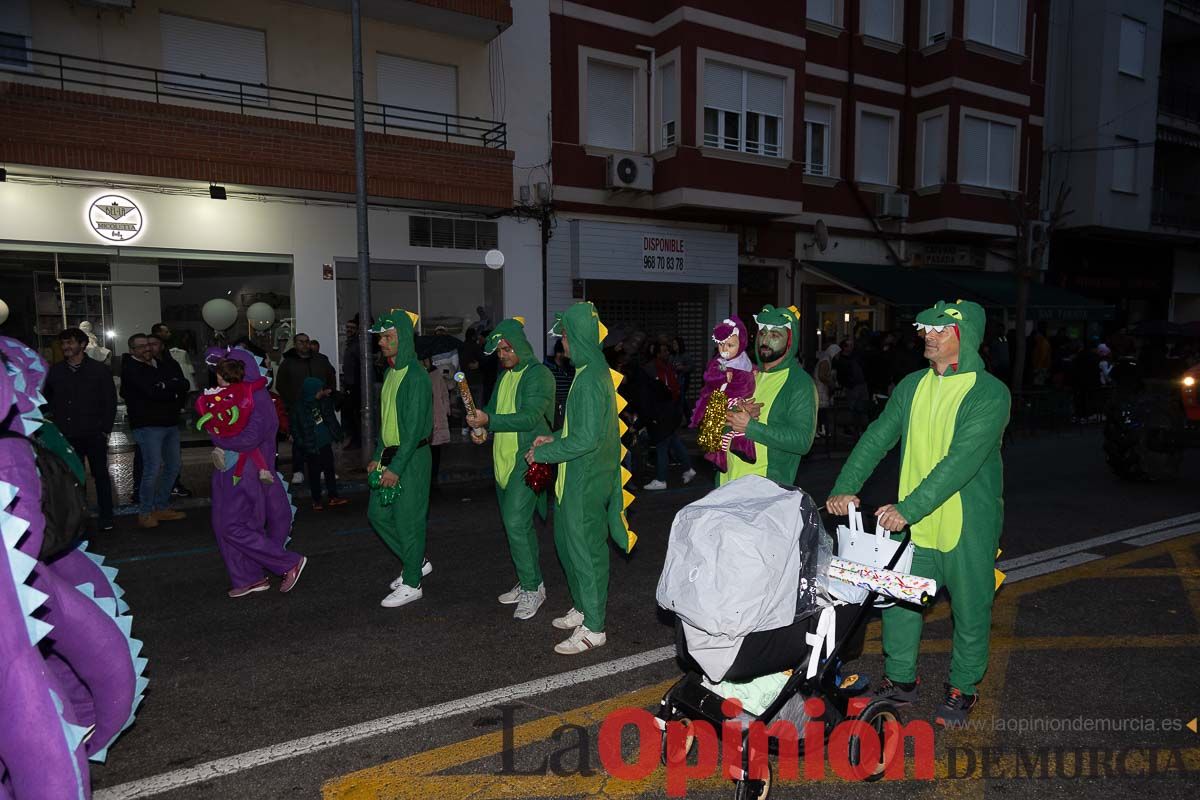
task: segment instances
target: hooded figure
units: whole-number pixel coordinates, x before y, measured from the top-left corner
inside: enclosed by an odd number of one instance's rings
[[[503,369],[501,377],[483,413],[467,419],[473,427],[485,427],[493,433],[493,462],[499,506],[518,580],[516,587],[498,597],[500,603],[517,605],[513,617],[522,620],[532,618],[545,600],[545,589],[540,568],[538,539],[533,523],[534,510],[546,517],[546,494],[536,494],[525,482],[527,464],[523,457],[537,436],[549,434],[554,412],[554,377],[548,368],[537,359],[524,333],[524,319],[517,317],[501,321],[484,342],[483,353],[489,356],[496,354]]]
[[[424,559],[432,458],[429,445],[432,428],[432,385],[428,373],[416,357],[414,341],[415,315],[402,309],[393,309],[379,319],[370,332],[380,334],[380,348],[389,363],[380,399],[381,422],[379,436],[369,470],[380,470],[380,486],[371,492],[368,517],[373,528],[403,564],[403,574],[391,584],[392,592],[380,603],[385,607],[398,607],[422,598],[421,581]]]
[[[744,323],[734,314],[720,323],[713,330],[712,339],[716,343],[718,352],[705,368],[704,385],[693,411],[690,427],[695,428],[702,424],[706,413],[725,430],[724,413],[728,408],[736,408],[741,400],[753,397],[755,388],[754,367],[745,351],[750,343]],[[729,432],[720,438],[722,446],[719,450],[705,453],[705,458],[723,472],[728,469],[727,454],[731,449],[749,463],[757,460],[754,443],[743,435]],[[708,406],[714,392],[722,391],[726,406],[709,412]]]
[[[740,454],[730,458],[728,471],[718,474],[718,484],[722,485],[747,474],[756,474],[786,485],[794,485],[801,458],[811,449],[816,427],[817,401],[813,381],[795,358],[800,340],[798,311],[793,307],[782,308],[767,305],[754,317],[759,331],[755,354],[760,370],[755,376],[754,401],[762,406],[756,418],[744,411],[731,411],[728,416],[729,423],[735,431],[743,427],[746,439],[757,444],[755,462],[747,462]]]
[[[534,462],[559,464],[555,490],[558,505],[554,522],[555,543],[574,605],[567,614],[553,621],[554,627],[574,633],[554,648],[560,654],[578,654],[606,643],[604,631],[609,572],[608,535],[624,553],[631,550],[637,538],[628,528],[624,510],[633,497],[622,488],[631,476],[621,465],[624,453],[620,438],[626,428],[618,415],[625,402],[614,391],[622,376],[608,368],[600,345],[607,333],[592,303],[582,301],[558,316],[551,333],[563,337],[565,350],[577,369],[568,395],[563,427],[550,441],[536,439],[531,454]]]
[[[214,466],[221,464],[213,473],[211,516],[214,533],[232,585],[229,595],[234,598],[269,589],[268,572],[283,576],[280,591],[287,592],[293,588],[307,562],[304,557],[285,548],[291,532],[294,513],[282,476],[275,483],[264,483],[258,480],[239,481],[236,477],[236,465],[241,455],[257,450],[255,461],[274,473],[278,417],[266,385],[260,382],[262,375],[260,361],[249,351],[236,347],[226,352],[222,349],[210,350],[205,359],[211,364],[216,357],[235,359],[244,364],[244,383],[257,386],[252,395],[253,408],[246,423],[238,432],[225,436],[209,436],[214,446]]]
[[[844,465],[831,494],[850,498],[859,491],[881,459],[900,440],[901,460],[898,502],[892,508],[910,528],[914,549],[911,573],[936,579],[952,596],[953,637],[948,692],[935,720],[946,725],[960,724],[976,701],[976,686],[987,669],[992,601],[1001,576],[993,570],[1003,516],[1001,443],[1010,412],[1010,393],[1003,383],[986,371],[978,350],[986,325],[985,312],[978,304],[961,300],[950,305],[943,301],[917,315],[916,327],[926,334],[926,355],[951,333],[956,337],[958,356],[940,375],[932,357],[931,368],[909,374],[897,386],[880,417],[866,430]],[[898,605],[884,611],[882,632],[886,678],[879,690],[909,703],[916,697],[917,657],[923,622],[923,612]]]

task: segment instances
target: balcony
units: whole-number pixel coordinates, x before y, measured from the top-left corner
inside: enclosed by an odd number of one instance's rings
[[[353,105],[352,99],[270,85],[253,84],[38,50],[26,50],[26,63],[0,60],[0,114],[5,120],[5,137],[0,142],[0,160],[10,163],[340,193],[354,192]],[[491,208],[512,204],[511,154],[504,122],[371,102],[365,104],[370,195]]]
[[[1157,186],[1154,190],[1151,219],[1154,226],[1200,232],[1200,194],[1171,191]]]
[[[1173,79],[1164,78],[1159,81],[1159,98],[1158,109],[1159,113],[1200,124],[1200,86]]]

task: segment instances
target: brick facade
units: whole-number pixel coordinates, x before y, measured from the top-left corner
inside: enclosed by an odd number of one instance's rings
[[[0,133],[0,160],[11,168],[19,164],[319,192],[354,193],[355,185],[353,131],[347,128],[81,93],[0,81],[0,117],[6,121]],[[377,197],[475,207],[504,208],[512,205],[512,151],[379,133],[367,133],[368,194]]]

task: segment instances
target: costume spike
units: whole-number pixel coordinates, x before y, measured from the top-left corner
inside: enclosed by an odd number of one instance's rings
[[[105,560],[103,556],[92,552],[87,552],[86,554],[89,559],[99,566],[103,564]]]
[[[627,424],[622,419],[618,419],[618,426],[619,436],[623,437],[626,433],[628,429]]]
[[[414,328],[417,326],[419,318],[417,314],[413,312],[405,310],[405,312],[408,316]]]
[[[524,328],[526,324],[526,318],[522,316],[514,316],[513,319],[519,323]]]
[[[67,743],[70,751],[74,752],[95,727],[86,727],[73,724],[64,720],[60,720]]]
[[[627,508],[632,502],[635,497],[627,490],[622,488],[623,507]]]
[[[126,637],[130,639],[131,635],[132,617],[128,616],[119,616],[114,618],[118,626]]]
[[[29,522],[6,512],[0,511],[0,537],[8,548],[16,550],[18,543],[27,531],[29,527]]]
[[[135,684],[136,688],[136,696],[144,696],[144,692],[148,685],[149,679],[142,677],[138,677]]]
[[[110,745],[107,745],[89,756],[89,760],[96,763],[105,763]]]
[[[619,393],[616,397],[616,404],[617,412],[620,413],[626,408],[628,404],[626,400]]]
[[[96,599],[95,588],[92,583],[84,583],[76,586],[75,589],[91,599]]]
[[[101,565],[101,570],[104,574],[110,583],[110,584],[114,582],[118,573],[118,569],[114,567]]]
[[[130,611],[130,608],[127,602],[118,598],[116,602],[116,608],[118,614],[124,614]]]
[[[36,560],[19,550],[13,549],[9,555],[9,567],[14,579],[15,584],[20,585],[24,583],[36,564]]]
[[[128,638],[127,643],[130,650],[131,658],[136,658],[141,651],[144,645],[143,641],[135,638]]]
[[[25,615],[30,615],[48,599],[48,595],[29,585],[19,583],[16,587],[18,600],[22,610]]]
[[[93,599],[101,609],[105,611],[110,616],[114,617],[118,616],[118,603],[115,598],[107,597],[94,597]]]
[[[608,330],[606,326],[601,322],[597,321],[599,335],[598,342],[603,343],[606,338],[608,334]]]
[[[53,630],[53,626],[41,620],[27,616],[25,622],[31,645],[36,646],[38,642]]]
[[[10,483],[4,481],[0,481],[0,508],[7,508],[19,491],[16,486]]]
[[[630,471],[623,465],[620,467],[621,483],[622,486],[626,485],[631,480],[632,476]]]

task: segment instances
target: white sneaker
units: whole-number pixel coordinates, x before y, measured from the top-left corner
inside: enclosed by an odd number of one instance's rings
[[[424,596],[421,587],[413,588],[403,584],[384,598],[381,602],[381,606],[388,608],[399,607],[420,599]]]
[[[568,638],[555,646],[554,651],[559,654],[569,655],[582,653],[606,645],[606,634],[602,632],[592,632],[586,626],[580,625]]]
[[[688,469],[683,473],[682,478],[684,485],[689,484],[695,478],[697,474],[694,469]]]
[[[564,616],[552,620],[553,627],[563,630],[573,630],[583,625],[584,615],[573,606]]]
[[[521,591],[516,608],[513,614],[513,618],[519,620],[527,620],[532,618],[537,612],[543,604],[545,600],[545,594],[544,585],[540,585],[538,591]]]
[[[422,565],[421,573],[423,577],[430,575],[433,570],[432,564],[428,559],[424,559]],[[394,580],[389,584],[389,588],[393,590],[399,589],[403,584],[403,574]]]
[[[498,602],[502,604],[515,604],[519,602],[521,595],[523,591],[519,582],[510,590],[502,594],[497,597]],[[545,593],[544,583],[540,583],[537,592],[541,594],[544,599]]]
[[[668,486],[665,482],[655,479],[643,487],[644,490],[651,491],[665,490]]]
[[[294,485],[303,483],[305,479],[304,473],[297,471],[294,472],[292,477],[291,482]]]

